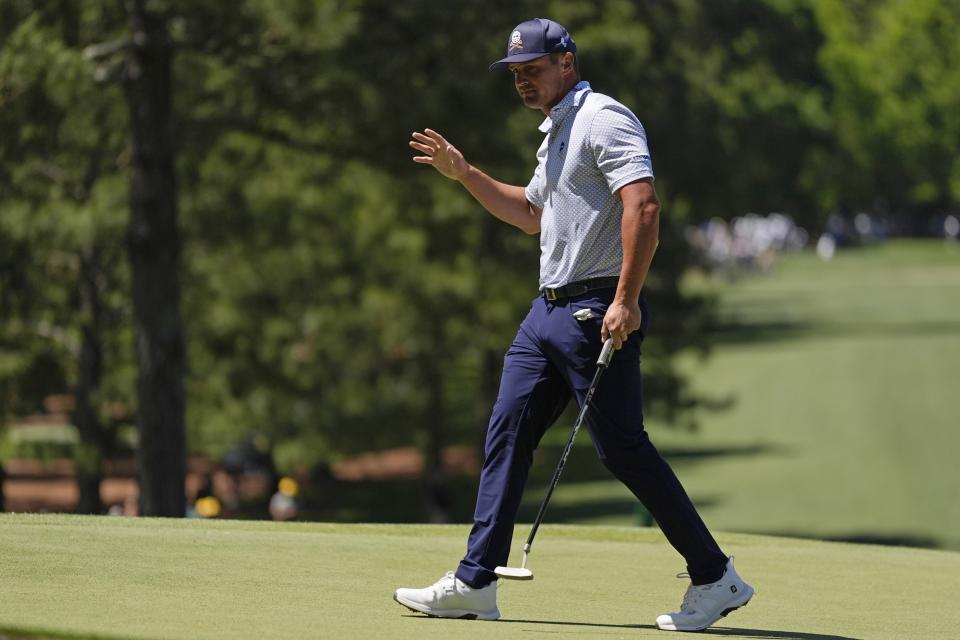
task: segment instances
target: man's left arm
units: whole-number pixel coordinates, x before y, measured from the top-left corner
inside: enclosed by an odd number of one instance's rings
[[[605,342],[608,337],[614,338],[614,347],[619,350],[629,335],[641,327],[641,312],[639,306],[639,296],[652,261],[658,241],[660,204],[651,177],[625,184],[617,193],[623,204],[622,230],[623,262],[616,294],[604,317],[600,336]]]

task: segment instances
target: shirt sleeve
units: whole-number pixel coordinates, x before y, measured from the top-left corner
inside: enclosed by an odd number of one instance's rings
[[[544,165],[545,165],[547,149],[547,142],[545,139],[537,153],[537,157],[538,163],[533,176],[525,189],[525,194],[527,199],[532,205],[541,210],[543,209],[546,199],[546,187]]]
[[[637,180],[654,176],[651,158],[644,128],[634,114],[621,105],[611,105],[600,109],[596,114],[591,124],[590,143],[599,169],[605,178],[611,193],[629,183]]]

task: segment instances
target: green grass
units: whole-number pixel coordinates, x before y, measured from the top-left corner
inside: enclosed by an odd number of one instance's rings
[[[0,518],[0,637],[141,638],[388,638],[392,639],[581,637],[598,638],[666,637],[651,626],[657,614],[677,607],[686,583],[673,577],[683,567],[657,529],[544,525],[529,563],[537,575],[532,583],[501,583],[498,599],[504,620],[496,623],[431,619],[410,613],[391,600],[394,587],[429,585],[460,558],[468,530],[466,526],[290,524],[234,521],[203,521],[4,514]],[[726,550],[737,555],[738,569],[758,590],[749,606],[721,621],[711,634],[735,638],[813,639],[955,638],[960,616],[951,599],[960,567],[960,553],[730,534],[719,537]]]
[[[768,274],[747,276],[732,284],[693,283],[719,293],[723,326],[712,336],[713,352],[706,361],[688,355],[680,362],[697,390],[715,398],[734,401],[729,410],[698,412],[699,433],[691,434],[653,422],[648,425],[655,442],[665,451],[709,525],[717,529],[960,549],[960,473],[955,456],[960,446],[960,249],[937,241],[896,241],[873,247],[842,251],[828,264],[807,253],[785,257]],[[548,516],[574,522],[635,523],[632,497],[616,483],[605,479],[584,437],[570,459],[595,466],[566,475],[555,496],[558,512]],[[540,496],[528,494],[534,505]]]

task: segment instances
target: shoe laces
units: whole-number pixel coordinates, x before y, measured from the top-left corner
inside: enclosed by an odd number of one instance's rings
[[[713,587],[716,583],[711,583],[704,585],[698,585],[690,584],[687,589],[684,596],[680,607],[680,611],[687,614],[695,613],[697,605],[703,595]],[[676,575],[677,579],[689,579],[689,573],[683,572]]]
[[[435,583],[432,587],[436,592],[454,592],[456,589],[456,579],[453,571],[448,571],[442,578]]]

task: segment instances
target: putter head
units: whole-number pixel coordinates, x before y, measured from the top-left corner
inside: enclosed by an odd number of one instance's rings
[[[499,566],[495,568],[494,573],[501,578],[513,580],[533,580],[533,574],[531,570],[524,568],[520,568]]]

